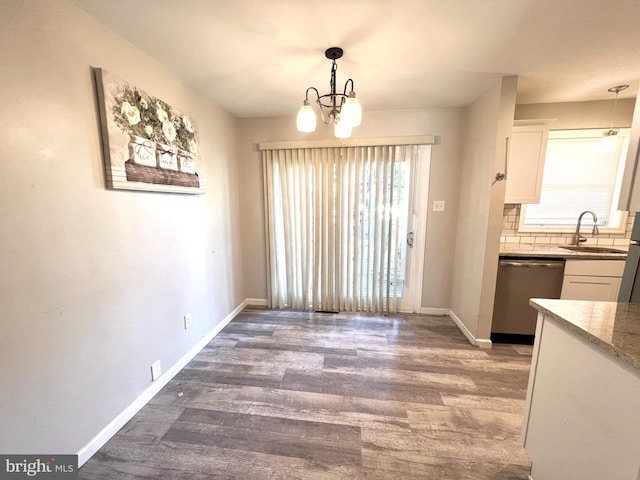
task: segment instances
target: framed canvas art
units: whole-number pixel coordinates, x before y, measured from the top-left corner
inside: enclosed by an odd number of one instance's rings
[[[197,127],[192,118],[178,111],[167,103],[124,81],[103,69],[94,68],[97,87],[107,188],[195,194],[204,194],[204,187],[199,172],[199,149]]]

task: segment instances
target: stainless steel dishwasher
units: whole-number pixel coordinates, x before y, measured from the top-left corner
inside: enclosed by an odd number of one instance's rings
[[[529,299],[534,298],[560,298],[562,286],[564,269],[564,259],[538,258],[500,257],[498,269],[492,326],[491,340],[497,342],[522,343],[532,343],[536,329],[537,311],[529,305]]]

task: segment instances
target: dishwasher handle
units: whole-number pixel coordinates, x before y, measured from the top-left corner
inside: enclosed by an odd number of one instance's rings
[[[510,267],[527,267],[531,268],[535,267],[542,268],[561,268],[565,265],[563,261],[525,260],[499,260],[499,266]]]

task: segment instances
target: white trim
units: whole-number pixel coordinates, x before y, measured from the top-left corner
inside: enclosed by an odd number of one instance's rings
[[[474,336],[458,316],[450,309],[446,308],[442,308],[420,307],[419,312],[420,314],[431,315],[448,315],[472,345],[480,348],[491,349],[492,347],[492,343],[490,339],[479,339]]]
[[[420,312],[416,312],[414,309],[408,308],[404,309],[402,308],[398,308],[396,311],[396,313],[407,314],[411,314],[418,313]]]
[[[85,463],[110,439],[170,381],[183,368],[234,318],[249,304],[249,299],[246,299],[230,313],[184,355],[168,370],[162,375],[107,425],[86,445],[77,452],[78,458],[78,467],[80,467]]]
[[[522,119],[520,120],[514,120],[513,125],[514,127],[531,126],[543,126],[550,125],[558,119]]]
[[[471,344],[480,348],[488,349],[492,348],[492,343],[490,339],[479,339],[474,336],[458,316],[450,309],[449,315],[450,317],[469,341]]]
[[[528,204],[521,204],[519,219],[517,230],[518,233],[532,233],[536,234],[555,233],[559,234],[566,233],[574,233],[576,226],[555,226],[541,225],[537,226],[531,225],[525,225],[526,208]],[[615,209],[613,205],[610,218],[620,225],[618,226],[598,226],[598,229],[601,234],[622,234],[626,233],[628,216],[629,212]],[[592,237],[592,233],[593,223],[590,215],[584,225],[582,223],[580,232]],[[614,198],[617,193],[617,189],[614,193]]]
[[[435,135],[419,135],[415,136],[379,137],[375,138],[337,139],[329,139],[311,140],[291,141],[263,142],[258,143],[259,150],[299,149],[308,148],[354,147],[380,146],[397,145],[431,145],[435,144]]]
[[[408,308],[417,313],[421,307],[423,284],[424,261],[426,248],[427,226],[429,214],[429,190],[431,170],[431,145],[422,147],[418,147],[417,158],[411,162],[411,174],[409,208],[408,215],[411,220],[410,224],[414,234],[414,246],[410,252],[405,253],[405,260],[409,265],[404,265],[405,274],[409,266],[408,281],[403,288],[403,298],[398,301],[402,310]]]
[[[418,313],[426,315],[443,316],[450,316],[451,312],[451,310],[447,308],[438,308],[424,307],[420,307],[418,311]]]
[[[256,306],[268,306],[268,301],[267,299],[255,298],[249,298],[245,299],[245,305]]]

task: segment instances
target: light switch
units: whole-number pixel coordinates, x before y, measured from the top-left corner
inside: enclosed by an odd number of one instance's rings
[[[434,201],[433,204],[433,211],[444,211],[445,209],[445,201]]]

